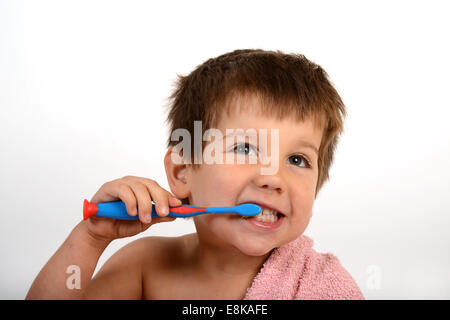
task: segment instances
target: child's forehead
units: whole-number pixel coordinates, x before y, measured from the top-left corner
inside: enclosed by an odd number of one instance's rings
[[[288,101],[277,102],[272,99],[268,99],[256,94],[234,94],[224,101],[218,111],[217,120],[216,124],[218,127],[234,123],[249,123],[266,122],[263,120],[268,120],[273,123],[276,122],[291,121],[300,126],[307,122],[312,122],[317,129],[322,129],[324,125],[324,116],[317,111],[315,113],[312,109],[309,113],[303,112],[300,107]]]

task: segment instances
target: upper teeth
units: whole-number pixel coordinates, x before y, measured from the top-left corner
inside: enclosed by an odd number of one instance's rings
[[[259,214],[264,215],[276,215],[277,213],[276,211],[271,209],[265,208],[263,208],[261,213]]]
[[[262,212],[254,217],[255,220],[268,223],[273,223],[277,221],[278,220],[278,216],[276,211],[274,210],[262,207]]]

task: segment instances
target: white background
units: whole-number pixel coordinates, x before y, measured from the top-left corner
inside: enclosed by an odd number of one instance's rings
[[[345,101],[349,114],[329,180],[315,202],[314,215],[306,234],[313,238],[317,251],[335,253],[355,279],[368,299],[450,299],[450,179],[449,78],[450,64],[448,8],[445,1],[307,1],[220,1],[15,1],[0,1],[0,187],[1,213],[0,236],[0,299],[23,299],[35,276],[81,218],[83,198],[90,198],[104,182],[127,175],[150,177],[168,189],[163,163],[167,133],[163,108],[177,74],[187,74],[207,59],[238,48],[276,49],[304,54],[326,70]],[[172,223],[155,225],[142,235],[113,242],[101,258],[99,266],[119,248],[138,237],[153,235],[174,236],[195,231],[193,223],[179,220]]]

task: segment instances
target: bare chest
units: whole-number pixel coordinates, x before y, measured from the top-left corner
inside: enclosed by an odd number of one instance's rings
[[[251,285],[252,279],[244,278],[211,279],[207,279],[202,277],[196,276],[188,272],[179,274],[169,271],[156,273],[150,277],[146,277],[143,284],[144,298],[155,300],[181,300],[185,299],[202,300],[242,300],[245,296],[247,288]]]

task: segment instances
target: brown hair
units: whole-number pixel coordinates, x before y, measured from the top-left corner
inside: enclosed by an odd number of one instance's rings
[[[346,110],[341,98],[331,83],[327,74],[321,67],[299,54],[286,54],[280,51],[266,51],[258,49],[247,49],[230,52],[208,60],[200,65],[187,76],[178,75],[174,90],[169,98],[167,122],[169,126],[169,137],[167,143],[168,148],[177,145],[179,141],[171,141],[172,132],[178,128],[187,129],[193,138],[194,128],[194,121],[202,121],[202,138],[205,130],[215,127],[223,111],[229,112],[226,107],[230,101],[238,95],[249,94],[255,94],[263,100],[262,110],[264,114],[275,116],[280,119],[287,116],[295,116],[299,121],[311,117],[318,120],[324,131],[319,151],[318,164],[318,180],[316,188],[316,196],[322,186],[329,178],[329,171],[339,136],[343,131],[343,119],[346,115]],[[195,167],[193,151],[191,154],[193,167]],[[188,204],[188,200],[184,198],[183,203]],[[207,143],[203,141],[203,147]]]

